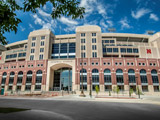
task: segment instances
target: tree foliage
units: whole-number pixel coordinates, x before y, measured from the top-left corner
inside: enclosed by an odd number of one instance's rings
[[[51,15],[53,19],[56,19],[61,17],[62,16],[71,17],[72,19],[81,18],[79,19],[83,18],[83,14],[85,13],[85,8],[81,7],[79,7],[79,2],[76,0],[21,0],[23,1],[23,5],[21,6],[18,4],[17,4],[16,0],[1,0],[0,3],[0,43],[4,45],[7,44],[6,38],[4,37],[4,33],[7,32],[14,31],[16,34],[17,30],[18,24],[22,22],[17,16],[16,13],[16,11],[20,11],[27,12],[32,11],[30,12],[36,13],[36,9],[42,7],[48,2],[50,2],[53,6],[52,12]]]

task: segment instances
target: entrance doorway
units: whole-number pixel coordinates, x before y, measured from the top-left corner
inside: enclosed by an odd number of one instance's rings
[[[61,68],[59,69],[54,71],[54,75],[53,82],[54,80],[53,85],[53,90],[56,91],[64,90],[65,91],[72,91],[72,69],[70,68]]]

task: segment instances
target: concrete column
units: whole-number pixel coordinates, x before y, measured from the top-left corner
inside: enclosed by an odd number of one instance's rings
[[[151,93],[155,92],[154,91],[153,85],[148,85],[148,91]]]
[[[101,84],[100,87],[100,92],[104,92],[105,91],[105,87],[104,84]]]

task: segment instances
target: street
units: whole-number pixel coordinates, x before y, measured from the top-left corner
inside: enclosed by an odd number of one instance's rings
[[[0,99],[0,108],[4,107],[17,108],[21,108],[30,109],[28,110],[19,112],[15,112],[4,114],[5,113],[0,113],[0,120],[33,120],[31,119],[38,120],[44,120],[42,119],[49,120],[100,120],[115,120],[119,119],[134,120],[139,120],[143,119],[148,120],[153,120],[160,119],[160,105],[132,103],[104,102],[84,101],[54,100],[48,100],[18,99],[12,99],[2,98],[4,99]]]

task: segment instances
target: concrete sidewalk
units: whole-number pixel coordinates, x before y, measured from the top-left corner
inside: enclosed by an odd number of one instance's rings
[[[142,98],[138,99],[138,96],[134,96],[131,98],[130,98],[127,96],[103,96],[101,95],[97,97],[95,96],[90,97],[88,94],[86,97],[79,97],[79,95],[66,95],[64,96],[48,97],[39,97],[31,96],[33,97],[22,96],[24,97],[20,96],[0,96],[0,99],[24,99],[41,100],[60,100],[65,101],[63,100],[68,101],[87,101],[104,102],[115,102],[132,103],[142,103],[155,104],[160,105],[160,96],[153,96],[141,95],[141,97]]]

